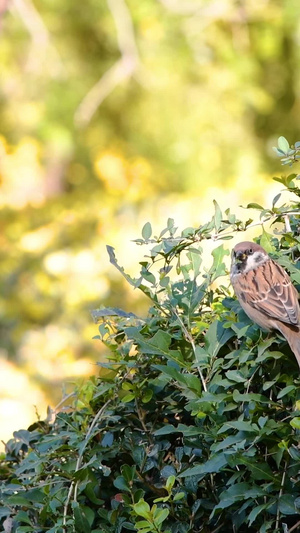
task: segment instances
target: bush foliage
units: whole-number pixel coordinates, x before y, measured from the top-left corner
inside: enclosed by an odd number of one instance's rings
[[[300,461],[299,438],[300,423],[299,368],[284,339],[276,334],[268,336],[248,319],[232,295],[228,280],[227,248],[218,241],[228,240],[239,233],[244,241],[244,233],[253,223],[252,218],[243,223],[228,209],[223,213],[215,201],[215,213],[211,220],[197,228],[188,228],[179,233],[172,218],[158,236],[153,235],[150,223],[145,224],[136,245],[147,246],[147,254],[140,264],[140,275],[133,280],[118,263],[112,248],[107,247],[111,262],[130,283],[144,292],[152,303],[145,320],[115,308],[98,310],[93,313],[99,324],[99,338],[107,346],[107,360],[99,364],[101,377],[91,379],[73,394],[73,406],[50,413],[47,421],[38,421],[26,430],[16,431],[6,446],[6,455],[1,462],[0,515],[5,533],[59,532],[98,533],[136,531],[140,533],[161,532],[179,533],[196,532],[210,533],[295,531],[300,525]],[[258,242],[288,270],[295,285],[300,286],[299,196],[298,176],[294,174],[276,180],[294,194],[295,200],[281,206],[278,194],[269,210],[253,203],[246,206],[259,212],[262,229]],[[202,247],[204,240],[215,240],[211,264],[205,264]],[[266,221],[273,223],[273,235],[263,228]]]

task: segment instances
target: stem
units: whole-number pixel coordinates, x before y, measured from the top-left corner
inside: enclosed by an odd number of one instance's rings
[[[62,400],[55,406],[53,410],[54,414],[56,414],[62,405],[69,399],[77,395],[76,394],[75,392],[72,392],[62,398]]]
[[[277,512],[276,517],[275,530],[278,529],[279,525],[280,513],[279,504],[279,500],[283,493],[283,491],[285,480],[287,468],[287,462],[285,462],[285,465],[282,477],[281,485],[279,494]]]
[[[84,439],[84,444],[78,456],[75,469],[75,473],[81,468],[83,455],[86,447],[92,434],[94,428],[97,423],[101,417],[108,405],[112,402],[113,398],[111,398],[103,405],[96,415],[91,423],[87,432]],[[66,528],[66,523],[67,519],[68,507],[73,493],[74,491],[74,502],[77,499],[78,481],[76,483],[72,481],[69,489],[67,498],[64,506],[63,517],[63,527]]]
[[[189,341],[192,347],[195,359],[196,359],[196,348],[194,340],[190,332],[189,332],[181,318],[175,309],[173,309],[173,311],[176,317],[179,322],[187,340]],[[205,380],[201,370],[199,366],[197,365],[198,372],[201,380],[204,391],[207,392],[207,388]]]
[[[148,438],[151,444],[153,444],[153,442],[150,434],[144,422],[144,421],[140,408],[138,404],[137,398],[135,398],[135,405],[138,417],[142,427]]]

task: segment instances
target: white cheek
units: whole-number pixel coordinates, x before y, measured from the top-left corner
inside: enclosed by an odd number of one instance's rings
[[[244,273],[246,273],[251,270],[255,269],[259,266],[266,262],[269,258],[266,254],[266,256],[262,256],[261,252],[254,252],[253,254],[248,256]]]

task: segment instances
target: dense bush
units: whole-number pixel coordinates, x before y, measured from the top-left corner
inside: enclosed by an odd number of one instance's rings
[[[296,531],[300,524],[300,464],[299,433],[300,425],[299,368],[284,339],[276,334],[268,336],[248,319],[232,296],[225,259],[230,253],[219,241],[228,239],[240,232],[242,241],[252,221],[241,222],[228,210],[223,214],[216,202],[213,219],[195,229],[189,227],[179,234],[172,219],[158,236],[152,236],[151,224],[146,223],[136,245],[146,245],[149,250],[141,264],[138,279],[130,278],[118,264],[112,248],[108,247],[111,262],[130,283],[144,292],[151,301],[148,317],[143,319],[117,309],[101,309],[93,313],[99,324],[99,338],[107,347],[107,361],[100,364],[100,377],[89,381],[73,395],[73,407],[49,414],[48,421],[39,421],[27,430],[17,431],[6,446],[7,452],[1,463],[0,514],[5,532],[64,532],[93,533],[137,531],[141,533],[156,532],[208,532],[212,533]],[[300,254],[298,184],[296,174],[276,180],[294,194],[295,201],[279,206],[279,194],[269,210],[252,203],[247,208],[259,210],[263,230],[258,240],[289,272],[294,283],[300,287],[300,266],[296,260]],[[202,242],[209,239],[215,241],[211,264],[203,259]],[[273,235],[265,231],[263,224],[267,220],[276,224]],[[285,158],[296,154],[280,153]]]

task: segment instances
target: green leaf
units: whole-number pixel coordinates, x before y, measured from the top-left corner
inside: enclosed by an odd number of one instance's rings
[[[180,432],[179,431],[175,426],[170,424],[166,424],[166,425],[155,431],[154,431],[153,435],[158,436],[171,434],[176,433]]]
[[[229,421],[224,424],[221,427],[216,434],[220,434],[225,432],[231,429],[235,429],[239,431],[249,432],[253,432],[257,433],[259,431],[257,426],[256,425],[246,421]]]
[[[268,233],[263,229],[262,235],[260,239],[260,245],[265,249],[267,253],[272,253],[276,251],[276,249],[274,245],[272,244],[272,240],[273,236],[272,235]]]
[[[165,288],[169,285],[170,281],[170,277],[169,276],[165,276],[161,279],[160,280],[160,286]]]
[[[136,327],[129,327],[124,330],[128,338],[134,340],[138,345],[143,353],[144,354],[160,355],[179,364],[183,367],[187,367],[189,365],[185,363],[180,352],[178,351],[168,349],[172,339],[171,335],[170,335],[162,330],[157,331],[152,338],[148,338],[143,336]]]
[[[239,434],[226,437],[225,439],[220,442],[215,444],[211,447],[212,451],[217,452],[221,451],[229,447],[234,446],[242,442],[246,442],[243,432],[240,432]]]
[[[278,399],[280,399],[292,391],[296,389],[297,388],[293,385],[289,385],[285,387],[278,393],[277,398]]]
[[[153,365],[153,368],[160,370],[163,374],[167,375],[170,378],[175,380],[183,385],[187,384],[186,383],[186,380],[184,375],[178,370],[174,367],[170,365]]]
[[[234,389],[233,394],[233,400],[238,403],[239,402],[248,402],[252,401],[260,403],[270,404],[274,402],[269,401],[271,400],[265,396],[259,394],[253,393],[239,393],[239,391]]]
[[[214,357],[217,355],[221,347],[228,342],[228,340],[234,336],[234,332],[229,329],[225,329],[220,321],[214,321],[210,326],[205,336],[205,346],[208,354]]]
[[[173,500],[175,502],[180,500],[184,498],[185,497],[185,493],[183,492],[179,492],[175,494]]]
[[[290,147],[288,142],[286,138],[282,136],[281,135],[278,139],[278,146],[279,150],[280,150],[285,154],[287,153]]]
[[[275,152],[277,156],[281,157],[285,155],[285,153],[281,150],[276,147],[272,147],[273,151]]]
[[[145,520],[140,520],[142,521],[137,521],[135,524],[136,528],[141,529],[143,529],[143,532],[146,533],[148,530],[149,532],[153,530],[153,525],[152,523]],[[102,531],[100,532],[102,533]]]
[[[198,276],[200,272],[200,268],[202,263],[202,259],[201,255],[197,252],[195,253],[191,251],[187,254],[187,255],[191,262],[194,275],[194,279]]]
[[[110,262],[123,276],[129,284],[135,287],[136,285],[137,280],[131,277],[127,274],[125,273],[124,268],[119,266],[116,259],[114,251],[114,248],[108,245],[106,246],[110,261]]]
[[[220,499],[219,503],[215,506],[214,510],[220,509],[224,509],[231,506],[233,504],[238,501],[244,500],[246,491],[250,489],[251,485],[245,482],[241,483],[237,483],[232,486],[228,488],[220,494]]]
[[[133,317],[136,318],[135,314],[130,312],[128,313],[120,309],[111,307],[109,308],[105,308],[93,310],[91,312],[93,319],[97,322],[99,318],[103,318],[109,316],[115,316],[120,317],[129,318]]]
[[[121,471],[122,475],[126,481],[128,483],[132,481],[133,481],[134,478],[136,473],[136,467],[134,466],[130,467],[129,465],[125,464],[121,466]]]
[[[113,443],[114,438],[114,434],[113,433],[108,431],[109,432],[106,432],[101,442],[101,446],[106,447],[111,447]]]
[[[225,373],[226,377],[232,381],[239,383],[244,383],[249,378],[245,378],[240,371],[236,370],[230,370]]]
[[[253,461],[253,459],[246,456],[241,456],[238,461],[238,464],[242,464],[248,467],[252,477],[256,480],[261,480],[276,481],[276,477],[267,463],[260,463],[256,461]]]
[[[167,478],[166,482],[165,486],[166,486],[167,491],[170,492],[174,485],[175,481],[176,480],[175,475],[171,475]],[[169,467],[164,467],[167,468]]]
[[[216,231],[218,232],[221,226],[222,220],[222,212],[216,200],[213,200],[214,206],[215,208],[214,223]]]
[[[9,516],[10,516],[11,512],[11,511],[12,510],[7,507],[1,506],[0,509],[0,517],[1,519],[6,517]],[[26,515],[27,517],[27,513],[25,513]]]
[[[290,425],[295,429],[300,430],[300,417],[295,417],[290,421]]]
[[[249,326],[248,324],[244,326],[242,323],[233,323],[231,324],[231,328],[236,334],[238,339],[243,338],[246,334],[249,328]]]
[[[216,455],[204,463],[198,465],[188,469],[178,475],[180,476],[178,477],[196,476],[200,475],[204,475],[208,473],[214,473],[218,472],[227,464],[227,460],[225,454],[220,454]]]
[[[90,527],[89,521],[88,521],[84,512],[78,503],[78,502],[73,501],[72,504],[74,519],[75,532],[78,533],[90,533],[91,530]]]
[[[251,209],[249,208],[253,209],[264,210],[264,209],[265,208],[260,205],[256,203],[249,203],[246,207],[247,209]]]
[[[150,239],[150,238],[152,234],[152,228],[150,223],[148,222],[143,226],[142,231],[142,237],[146,240]]]
[[[216,248],[212,251],[212,255],[214,260],[211,268],[210,271],[212,275],[212,281],[213,281],[219,277],[222,276],[226,275],[227,271],[226,272],[225,264],[223,261],[224,257],[230,254],[229,250],[228,249],[224,249],[224,243]]]
[[[273,209],[280,198],[281,197],[281,193],[277,194],[273,199],[272,204]]]
[[[296,495],[290,494],[283,494],[279,499],[279,509],[282,514],[287,515],[292,515],[297,513],[296,506],[295,508],[295,503]]]
[[[142,393],[142,402],[146,404],[146,403],[150,402],[153,396],[153,390],[149,388],[146,388]]]
[[[153,515],[154,520],[156,527],[163,523],[166,518],[168,517],[169,513],[169,509],[165,508],[156,508]]]
[[[122,491],[130,491],[130,488],[128,483],[124,477],[123,476],[119,476],[113,481],[113,485],[118,489]]]
[[[261,512],[262,511],[267,508],[268,504],[262,504],[253,508],[251,512],[249,513],[248,518],[249,526],[251,526],[254,521],[255,521],[257,517]]]
[[[167,226],[168,230],[172,230],[174,227],[174,225],[175,223],[173,218],[168,218],[167,222]]]
[[[143,517],[143,518],[151,520],[152,514],[151,516],[150,508],[149,504],[142,498],[138,502],[133,505],[133,508],[136,514]]]
[[[20,510],[15,517],[15,521],[17,522],[26,523],[30,525],[32,525],[32,523],[28,515],[28,513],[22,510]],[[28,505],[28,502],[27,503]]]
[[[128,393],[130,394],[126,394],[123,398],[122,396],[122,402],[124,403],[128,403],[135,399],[135,394],[133,393]]]

